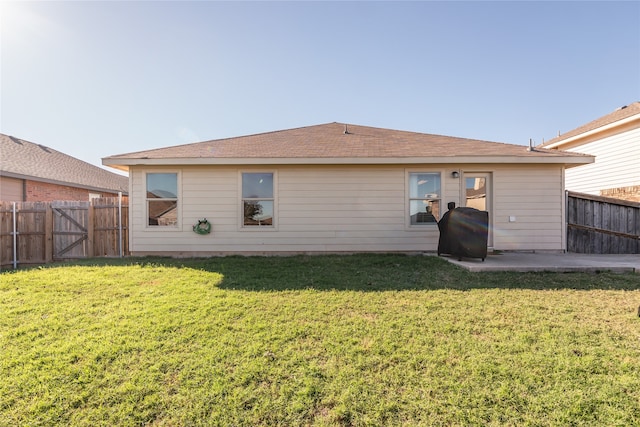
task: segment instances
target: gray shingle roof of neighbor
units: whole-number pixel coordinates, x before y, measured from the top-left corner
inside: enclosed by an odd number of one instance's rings
[[[0,134],[0,175],[24,179],[30,179],[72,186],[92,190],[108,192],[119,192],[128,193],[128,178],[108,171],[48,147],[11,136]]]
[[[386,129],[333,122],[324,124],[238,137],[208,141],[110,156],[103,159],[103,164],[110,165],[155,164],[177,164],[181,162],[192,164],[221,164],[258,163],[251,160],[281,161],[287,159],[294,163],[330,163],[319,159],[331,160],[347,159],[356,160],[362,163],[394,159],[399,163],[422,159],[438,159],[442,162],[459,161],[453,157],[464,157],[468,159],[485,159],[489,157],[510,157],[540,163],[543,159],[564,159],[576,163],[590,163],[590,156],[553,150],[540,149],[530,150],[525,146],[438,135]]]
[[[567,139],[583,134],[628,118],[638,114],[640,114],[640,102],[634,102],[634,103],[618,108],[612,112],[570,131],[560,135],[544,143],[539,147],[546,147]]]

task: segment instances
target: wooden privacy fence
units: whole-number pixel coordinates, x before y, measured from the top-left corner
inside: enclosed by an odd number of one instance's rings
[[[28,264],[42,264],[54,261],[92,257],[115,257],[128,255],[128,197],[95,198],[91,202],[73,201],[39,202],[0,202],[0,268]]]
[[[567,251],[577,253],[604,254],[640,254],[640,203],[578,193],[568,192],[567,203]]]

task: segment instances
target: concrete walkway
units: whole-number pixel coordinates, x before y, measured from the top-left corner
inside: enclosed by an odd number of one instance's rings
[[[640,254],[630,255],[599,255],[564,253],[536,253],[505,252],[497,254],[489,253],[484,262],[480,259],[463,258],[461,262],[455,257],[445,255],[441,257],[454,264],[473,272],[488,272],[505,271],[528,272],[544,271],[557,272],[596,272],[609,271],[619,273],[627,273],[631,272],[640,273]]]

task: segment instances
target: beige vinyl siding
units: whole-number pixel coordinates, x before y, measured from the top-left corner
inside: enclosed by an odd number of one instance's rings
[[[404,169],[396,167],[291,167],[281,169],[279,175],[279,234],[285,235],[286,244],[293,248],[312,244],[310,251],[365,251],[369,250],[392,251],[404,250],[417,251],[427,250],[434,243],[423,232],[418,235],[404,231],[404,208],[405,204],[404,185]],[[311,227],[324,227],[324,231],[306,231]],[[314,239],[310,233],[323,233]]]
[[[562,168],[555,165],[540,165],[536,166],[526,165],[515,167],[504,166],[496,168],[493,175],[494,179],[494,211],[492,215],[493,225],[494,248],[504,250],[560,250],[565,248],[564,229],[564,194],[562,184]],[[515,221],[510,223],[510,217],[514,217]]]
[[[566,171],[566,186],[567,190],[598,195],[600,190],[640,185],[640,128],[636,128],[598,140],[590,142],[571,148],[571,151],[578,152],[595,156],[595,163],[571,168]]]
[[[423,227],[408,227],[407,171],[441,172],[443,211],[451,200],[460,206],[460,178],[451,178],[451,171],[462,168],[438,165],[384,166],[367,165],[339,166],[305,165],[275,165],[270,167],[192,166],[160,168],[138,167],[131,168],[131,250],[133,254],[168,254],[180,256],[238,253],[390,252],[436,251],[439,234],[436,224]],[[562,249],[562,165],[512,168],[494,165],[486,169],[494,175],[494,215],[496,223],[495,249]],[[181,177],[179,195],[182,219],[178,230],[145,227],[144,196],[145,172],[178,171]],[[241,227],[240,172],[268,171],[276,173],[276,227],[259,229]],[[191,228],[201,218],[207,218],[212,224],[211,235],[197,235]],[[518,223],[504,223],[504,215],[518,215]],[[504,201],[499,191],[505,191]]]

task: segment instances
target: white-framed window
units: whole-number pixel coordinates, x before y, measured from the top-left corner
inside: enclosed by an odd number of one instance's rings
[[[242,228],[274,228],[275,224],[275,176],[274,172],[241,172],[241,198]]]
[[[408,211],[409,218],[408,222],[410,226],[423,226],[436,225],[441,215],[442,206],[441,199],[441,172],[408,172]]]
[[[147,219],[146,226],[150,228],[161,227],[178,227],[178,208],[179,196],[178,192],[179,184],[179,174],[176,172],[147,172],[145,176],[146,206],[146,213]]]

